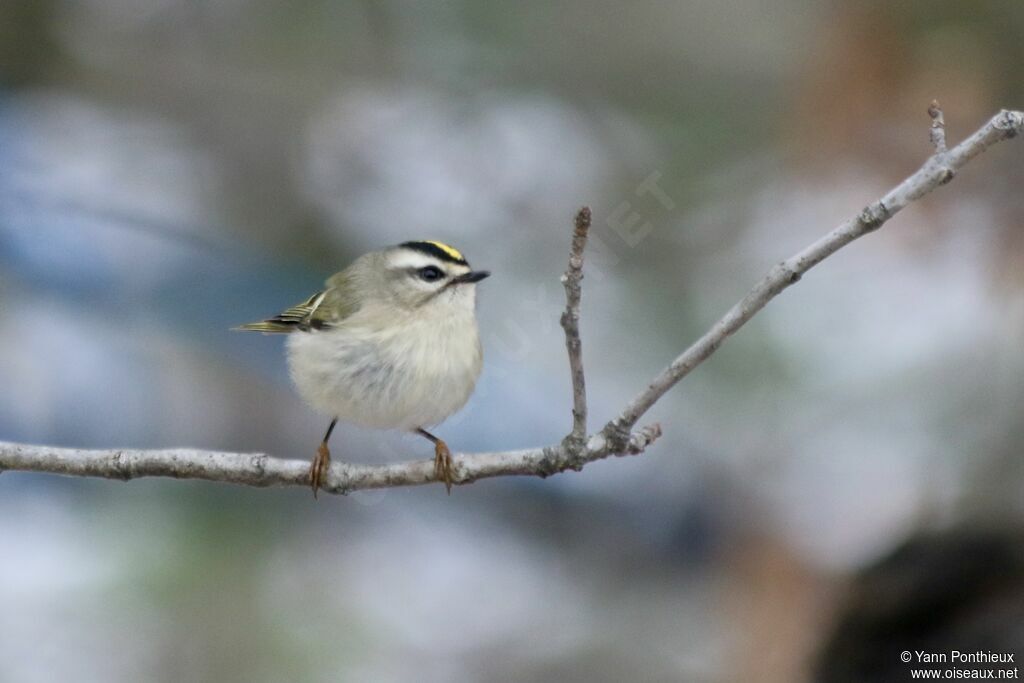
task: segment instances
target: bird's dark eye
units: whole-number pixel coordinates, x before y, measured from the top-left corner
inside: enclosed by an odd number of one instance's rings
[[[421,268],[417,271],[418,276],[423,280],[429,282],[434,282],[444,277],[443,271],[437,267],[432,265]]]

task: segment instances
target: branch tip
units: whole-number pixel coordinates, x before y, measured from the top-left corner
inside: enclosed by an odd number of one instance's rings
[[[634,455],[642,453],[650,446],[661,437],[663,433],[660,423],[655,422],[647,425],[633,432],[629,439],[627,446],[627,452]]]
[[[946,154],[947,148],[944,115],[941,107],[938,101],[933,99],[928,109],[928,113],[932,121],[929,136],[931,142],[937,154]]]
[[[592,214],[590,207],[584,206],[580,208],[575,217],[574,223],[575,229],[573,234],[586,236],[585,235],[591,226]]]
[[[1012,138],[1019,134],[1024,126],[1024,112],[1007,110],[1002,110],[995,120],[995,127],[1000,130],[1004,131],[1007,138]]]

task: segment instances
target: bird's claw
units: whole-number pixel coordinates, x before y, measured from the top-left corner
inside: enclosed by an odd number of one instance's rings
[[[445,484],[448,495],[450,495],[452,486],[454,481],[453,472],[453,460],[449,449],[446,443],[442,440],[435,441],[435,451],[434,472],[435,478]]]
[[[310,483],[314,497],[316,500],[318,491],[324,481],[328,469],[330,465],[330,452],[326,442],[320,444],[310,466]]]

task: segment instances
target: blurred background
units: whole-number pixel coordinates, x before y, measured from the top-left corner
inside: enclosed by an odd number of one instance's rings
[[[952,145],[1003,108],[1024,108],[1024,5],[1016,2],[615,2],[596,0],[541,3],[296,0],[4,0],[0,5],[0,377],[0,439],[77,447],[200,447],[309,459],[327,424],[290,390],[280,339],[228,331],[297,303],[362,251],[418,237],[449,241],[495,275],[479,287],[486,368],[470,405],[437,431],[458,451],[502,450],[556,443],[571,427],[571,390],[558,318],[572,215],[582,203],[594,208],[582,323],[593,429],[601,424],[779,260],[809,243],[917,168],[929,153],[927,104],[941,100]],[[117,482],[10,473],[0,476],[0,681],[723,681],[908,680],[902,649],[1024,651],[1024,458],[1024,193],[1024,147],[1000,144],[876,233],[825,262],[770,306],[650,412],[666,433],[643,457],[612,459],[545,480],[502,478],[457,488],[449,499],[438,485],[313,499],[307,489],[267,490],[172,480]],[[421,439],[342,427],[332,442],[335,457],[369,464],[431,456]]]

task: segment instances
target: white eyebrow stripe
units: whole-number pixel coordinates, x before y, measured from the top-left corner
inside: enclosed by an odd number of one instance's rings
[[[445,264],[441,260],[424,253],[407,250],[401,250],[391,254],[388,261],[391,268],[400,269],[418,269],[423,267],[432,265],[446,271]]]

